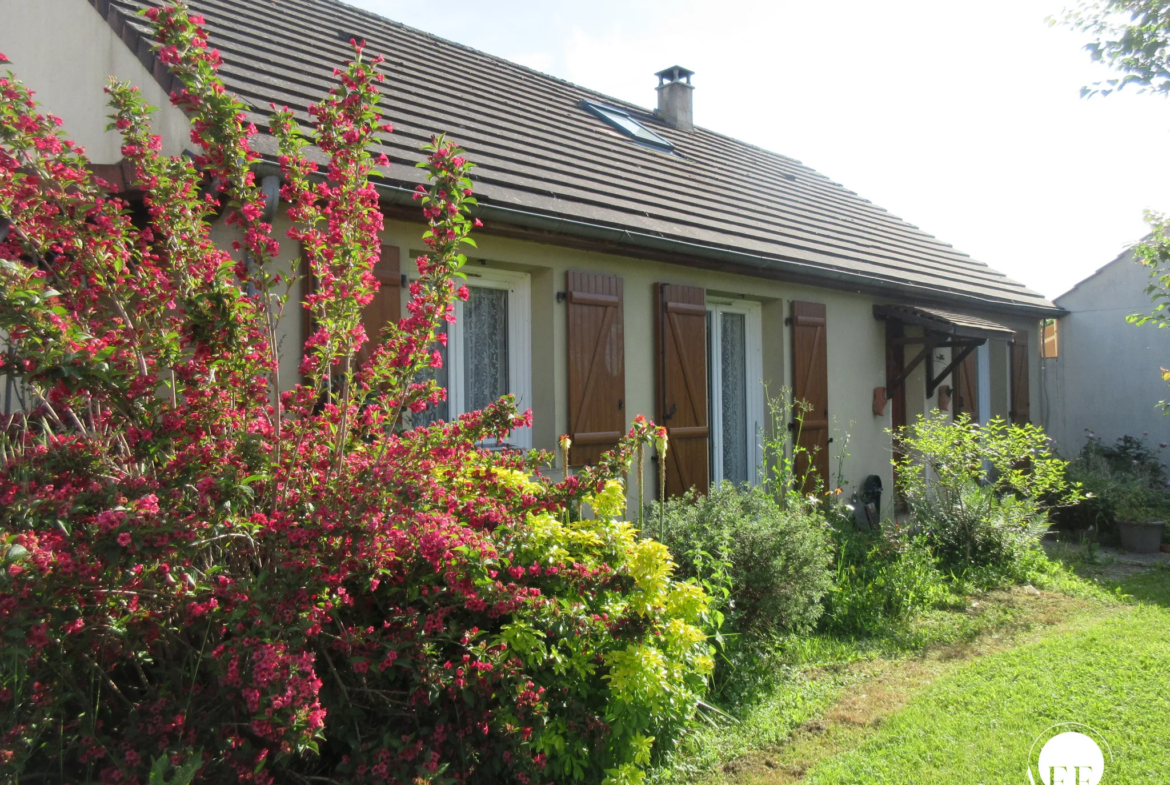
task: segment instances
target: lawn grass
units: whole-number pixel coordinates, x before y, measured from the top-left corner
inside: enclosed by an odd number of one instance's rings
[[[917,615],[877,638],[849,640],[823,634],[796,638],[778,644],[772,678],[760,679],[762,694],[755,695],[737,711],[738,723],[722,722],[695,732],[669,766],[652,773],[652,781],[666,783],[752,779],[756,771],[768,781],[792,781],[772,775],[782,774],[769,751],[809,736],[818,746],[782,765],[785,770],[798,775],[809,761],[831,754],[837,741],[853,746],[844,738],[900,708],[912,688],[956,667],[964,659],[1004,646],[1035,629],[1047,627],[1095,611],[1111,602],[1106,594],[1090,584],[1078,584],[1080,590],[1064,594],[1023,587],[956,599],[953,605]]]
[[[853,751],[824,761],[809,771],[805,781],[813,785],[856,782],[861,771],[867,783],[988,782],[1023,781],[1029,747],[1036,736],[1053,723],[1068,721],[1086,723],[1101,732],[1112,747],[1114,760],[1106,769],[1108,783],[1138,783],[1165,781],[1170,752],[1166,739],[1170,737],[1170,571],[1152,570],[1127,580],[1125,588],[1141,601],[1080,629],[1063,630],[1042,640],[973,661],[949,678],[936,682]]]
[[[1170,570],[1151,570],[1128,577],[1121,586],[1131,597],[1124,604],[1090,588],[1079,597],[1023,589],[992,593],[961,613],[954,608],[920,620],[874,656],[819,668],[795,668],[798,677],[758,704],[738,725],[702,734],[706,754],[694,756],[694,765],[706,764],[706,781],[729,783],[830,783],[1026,782],[1027,752],[1034,738],[1053,722],[1072,721],[1087,723],[1106,735],[1116,758],[1107,775],[1107,783],[1164,781],[1170,754],[1170,614]],[[923,654],[897,657],[897,646],[926,641]]]

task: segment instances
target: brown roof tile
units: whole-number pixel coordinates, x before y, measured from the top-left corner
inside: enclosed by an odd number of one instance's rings
[[[927,301],[971,303],[998,310],[1052,310],[1047,299],[867,201],[797,161],[698,127],[688,133],[664,125],[649,111],[382,18],[333,0],[188,0],[191,7],[206,17],[211,40],[224,56],[223,78],[230,89],[255,107],[257,125],[266,128],[268,104],[289,105],[307,125],[306,106],[322,97],[332,84],[332,70],[350,57],[349,37],[366,39],[371,51],[386,55],[383,108],[396,131],[383,140],[385,152],[396,162],[389,179],[409,188],[419,181],[420,146],[436,131],[447,131],[476,161],[476,191],[486,205],[569,220],[568,227],[601,226],[657,241],[677,241],[695,255],[724,253],[750,259],[758,274],[796,274],[865,290],[905,293]],[[170,77],[158,69],[142,39],[145,22],[133,12],[147,4],[141,0],[89,0],[166,87]],[[673,155],[636,145],[580,106],[583,99],[617,106],[675,146]],[[259,138],[257,149],[272,150]]]

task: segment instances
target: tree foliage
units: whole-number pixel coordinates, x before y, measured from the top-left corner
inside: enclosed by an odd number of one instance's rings
[[[1082,89],[1082,95],[1107,95],[1132,84],[1139,90],[1164,95],[1170,94],[1170,3],[1165,0],[1086,0],[1074,9],[1065,12],[1063,21],[1075,29],[1089,33],[1095,39],[1086,46],[1094,61],[1101,62],[1124,75]],[[1170,314],[1166,310],[1170,297],[1170,219],[1158,212],[1148,210],[1144,216],[1151,233],[1132,247],[1136,258],[1147,268],[1150,280],[1144,291],[1154,303],[1152,312],[1127,316],[1129,322],[1138,325],[1170,326]],[[1170,369],[1161,367],[1162,379],[1170,385]],[[1164,412],[1170,412],[1170,403],[1163,401],[1158,403]]]
[[[446,393],[419,372],[439,362],[443,320],[453,320],[474,205],[467,155],[442,135],[429,144],[417,197],[428,225],[406,319],[366,337],[359,314],[373,296],[381,221],[368,150],[377,133],[390,131],[377,107],[382,78],[359,44],[327,97],[310,110],[320,168],[291,112],[277,109],[272,120],[294,239],[301,245],[319,286],[304,302],[315,327],[303,350],[303,383],[281,392],[277,332],[296,273],[282,265],[258,186],[244,105],[223,88],[201,21],[180,5],[145,12],[155,26],[158,55],[185,85],[171,99],[189,114],[198,156],[165,157],[149,127],[150,110],[130,84],[110,83],[111,117],[145,198],[147,225],[137,229],[127,204],[89,173],[87,160],[9,71],[0,81],[0,327],[6,336],[3,372],[19,379],[26,396],[0,432],[0,766],[12,781],[155,783],[173,766],[176,779],[206,782],[638,782],[652,754],[688,721],[711,668],[707,597],[698,585],[674,579],[669,553],[624,522],[623,475],[636,449],[659,435],[644,419],[596,466],[555,484],[538,474],[545,456],[479,446],[532,422],[509,397],[449,423],[405,430],[404,410],[422,411]],[[211,242],[211,224],[224,209],[236,239],[231,253]],[[564,509],[590,502],[594,519],[571,522]],[[355,359],[368,340],[377,342],[364,364]]]
[[[1082,88],[1083,95],[1101,94],[1105,95],[1132,85],[1139,90],[1165,94],[1170,92],[1170,3],[1164,0],[1083,0],[1078,6],[1064,13],[1063,22],[1073,28],[1090,34],[1094,40],[1085,46],[1094,61],[1103,63],[1124,75]]]
[[[1149,235],[1132,248],[1138,261],[1147,268],[1149,279],[1144,291],[1151,299],[1153,306],[1151,312],[1128,315],[1127,321],[1138,326],[1151,325],[1161,328],[1170,327],[1170,311],[1166,310],[1170,302],[1170,219],[1159,213],[1147,211],[1146,220],[1151,230]],[[1160,371],[1163,381],[1170,385],[1170,368],[1161,367]],[[1170,403],[1164,400],[1158,403],[1164,413],[1170,412]]]

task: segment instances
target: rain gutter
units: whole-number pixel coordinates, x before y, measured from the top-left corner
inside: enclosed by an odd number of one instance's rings
[[[735,266],[744,274],[774,279],[792,278],[833,288],[912,299],[917,302],[959,303],[998,312],[1049,318],[1068,313],[1062,308],[1018,304],[906,282],[896,282],[862,273],[834,270],[810,263],[761,255],[578,220],[484,202],[480,202],[471,212],[482,220],[542,231],[558,236],[604,241],[631,248],[646,248],[662,253]],[[382,201],[401,206],[416,205],[412,188],[374,181]],[[261,164],[257,167],[266,173],[269,165]]]

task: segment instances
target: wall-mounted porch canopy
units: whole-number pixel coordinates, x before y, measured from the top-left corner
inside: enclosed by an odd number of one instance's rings
[[[874,317],[902,327],[911,326],[922,328],[922,336],[906,336],[902,328],[888,333],[887,348],[909,344],[922,344],[922,349],[897,375],[887,379],[885,395],[892,396],[920,363],[926,361],[927,397],[932,396],[939,385],[978,347],[991,338],[1012,343],[1016,332],[1004,326],[981,318],[930,308],[888,304],[874,306]],[[936,376],[933,365],[935,348],[953,348],[950,363]]]

